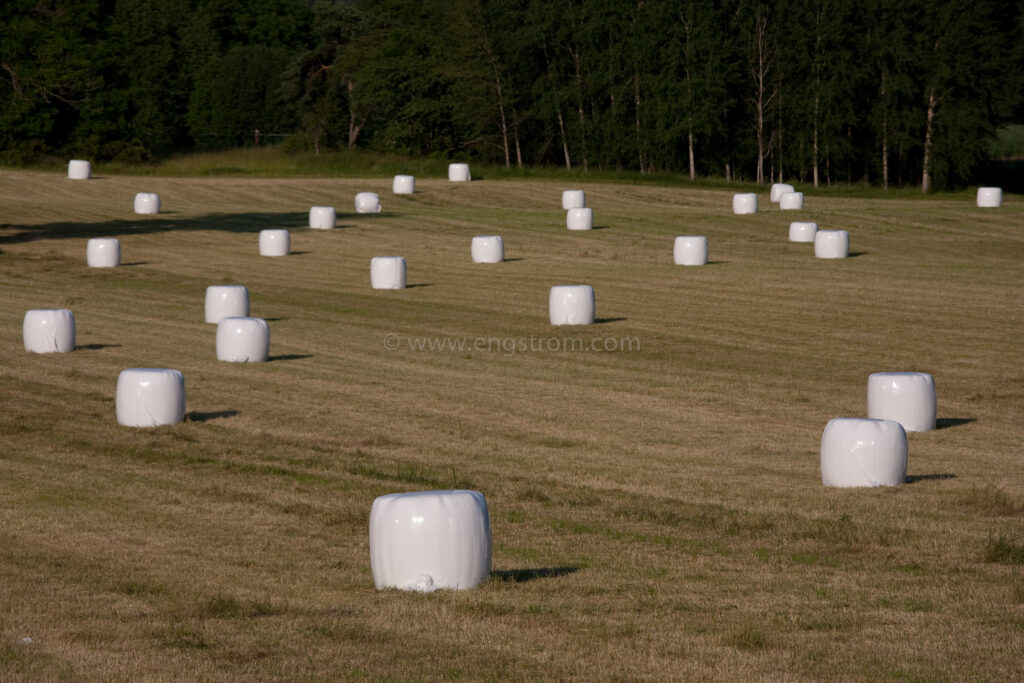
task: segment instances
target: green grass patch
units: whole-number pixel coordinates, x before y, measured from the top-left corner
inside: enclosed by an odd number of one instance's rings
[[[730,631],[723,640],[724,644],[737,649],[745,651],[759,651],[770,647],[770,637],[765,627],[761,625],[747,624]]]
[[[1024,511],[1024,505],[1017,503],[1005,489],[992,484],[982,486],[975,486],[962,493],[957,501],[962,507],[970,509],[981,514],[995,516],[1014,516]]]
[[[1009,564],[1024,564],[1024,544],[1015,537],[1001,533],[990,533],[986,539],[983,554],[985,561],[989,562]]]
[[[285,144],[259,146],[217,151],[185,153],[157,161],[137,164],[112,162],[96,163],[93,174],[169,177],[256,177],[260,178],[331,177],[339,178],[390,177],[399,174],[410,174],[420,178],[446,179],[449,162],[462,160],[430,157],[414,157],[361,150],[339,150],[320,153],[293,150]],[[751,181],[729,181],[719,177],[689,177],[688,173],[661,171],[645,173],[594,168],[585,172],[579,168],[570,171],[561,166],[529,166],[522,168],[478,162],[470,162],[473,180],[518,180],[551,181],[588,185],[592,183],[744,191],[765,190]],[[862,182],[851,183],[839,182],[814,188],[810,183],[786,178],[808,196],[826,196],[856,198],[896,198],[914,200],[967,196],[971,191],[937,192],[924,197],[916,185],[885,190]],[[1002,129],[993,149],[996,158],[1018,158],[1020,144],[1019,125]],[[40,167],[55,172],[65,172],[64,160],[54,160],[53,165]]]

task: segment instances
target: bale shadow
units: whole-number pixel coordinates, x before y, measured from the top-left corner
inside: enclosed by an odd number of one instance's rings
[[[147,219],[115,220],[88,223],[70,222],[61,222],[32,225],[6,224],[3,229],[17,232],[0,236],[0,244],[14,244],[46,239],[75,239],[146,234],[174,231],[212,231],[242,233],[257,233],[265,229],[297,229],[307,224],[309,216],[305,213],[291,212],[282,213],[254,212],[253,213],[213,214],[190,218],[155,217]]]
[[[289,228],[288,229],[292,231],[296,231],[300,230],[309,233],[329,233],[336,230],[345,230],[354,228],[356,225],[342,224],[337,224],[330,228],[314,228],[309,226],[304,219],[303,224]],[[293,254],[297,252],[289,252]]]
[[[860,251],[858,252],[849,252],[846,258],[856,258],[867,254],[869,252]]]
[[[290,254],[288,255],[306,255],[311,253],[313,252],[305,251],[292,251],[288,253]]]
[[[955,479],[957,475],[949,473],[941,473],[937,474],[909,475],[905,479],[905,483],[911,484],[923,481],[934,481]]]
[[[525,260],[526,259],[519,257],[521,258],[506,258],[501,262],[516,262]]]
[[[624,321],[628,319],[624,317],[609,317],[607,318],[595,318],[594,324],[603,324]]]
[[[95,344],[77,345],[74,348],[74,350],[99,350],[109,348],[118,348],[122,346],[121,344],[109,344],[93,343]]]
[[[148,262],[143,261],[131,262],[118,264],[122,267],[134,267],[139,266],[148,265]]]
[[[417,283],[415,284],[407,284],[406,287],[407,289],[411,288],[424,287],[429,287],[434,285],[431,283]]]
[[[225,410],[223,411],[201,412],[195,411],[187,413],[186,418],[188,421],[204,423],[209,421],[237,416],[240,412],[237,410]]]
[[[268,362],[282,361],[297,360],[305,359],[313,357],[312,355],[308,354],[280,354],[282,355],[271,356],[268,358]]]
[[[563,566],[559,567],[535,568],[491,571],[491,579],[509,583],[524,583],[538,579],[555,578],[572,574],[577,572],[581,568],[573,566]]]
[[[976,422],[976,418],[937,418],[935,430],[940,430],[972,423]]]

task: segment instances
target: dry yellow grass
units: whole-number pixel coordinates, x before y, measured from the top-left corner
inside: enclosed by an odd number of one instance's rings
[[[389,179],[196,179],[108,177],[77,183],[51,173],[0,173],[0,679],[649,678],[653,679],[1018,678],[1024,677],[1024,344],[1024,204],[1011,195],[1000,210],[978,210],[970,200],[843,199],[809,195],[806,211],[734,216],[725,191],[584,185],[599,231],[566,232],[558,185],[539,181],[449,182],[420,178],[414,197],[391,196]],[[374,590],[368,559],[367,517],[375,495],[452,486],[481,490],[491,507],[495,576],[476,590],[425,595]],[[831,490],[821,487],[818,460],[820,433],[830,417],[864,415],[867,374],[890,370],[930,371],[938,384],[940,430],[910,435],[909,484],[886,490]],[[203,323],[203,295],[208,284],[248,285],[253,314],[270,320],[272,363],[237,365],[215,361],[213,326]],[[120,370],[139,366],[179,368],[186,376],[188,421],[148,431],[117,426],[113,390]],[[75,311],[80,349],[65,355],[27,355],[20,339],[23,312],[52,306]],[[546,320],[549,286],[579,282],[595,287],[600,325],[553,329]],[[786,239],[788,222],[797,218],[851,231],[852,259],[826,262]],[[388,253],[406,256],[412,288],[398,293],[369,289],[369,260]],[[505,339],[530,340],[638,342],[630,351],[509,351]],[[701,269],[672,265],[672,238],[682,233],[708,236],[712,263]],[[88,237],[120,238],[125,266],[111,271],[85,267]],[[257,232],[268,227],[292,228],[293,255],[278,260],[257,256]],[[472,265],[468,245],[475,234],[502,234],[508,262]],[[306,212],[315,203],[339,208],[339,230],[307,231]],[[130,213],[135,191],[158,191],[165,211],[154,218]],[[363,189],[381,193],[384,215],[355,216],[351,198]],[[464,350],[414,351],[413,345],[434,338]]]

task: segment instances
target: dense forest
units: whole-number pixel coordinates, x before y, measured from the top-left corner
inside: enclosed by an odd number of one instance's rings
[[[781,178],[815,185],[848,182],[947,188],[970,183],[986,158],[995,129],[1004,123],[1024,120],[1024,2],[992,0],[434,0],[5,0],[0,8],[0,161],[19,164],[69,156],[142,162],[176,152],[272,143],[314,152],[354,148],[525,166],[556,165],[579,170],[669,171],[763,182]]]

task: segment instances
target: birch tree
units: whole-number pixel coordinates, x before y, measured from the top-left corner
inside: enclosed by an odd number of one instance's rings
[[[775,77],[777,52],[772,32],[774,28],[770,7],[758,3],[752,6],[741,7],[741,13],[748,15],[740,18],[744,44],[746,61],[752,86],[751,103],[754,108],[757,151],[756,164],[756,183],[761,184],[765,183],[764,164],[770,153],[770,142],[765,119],[770,116],[770,109],[778,96],[777,83]]]

